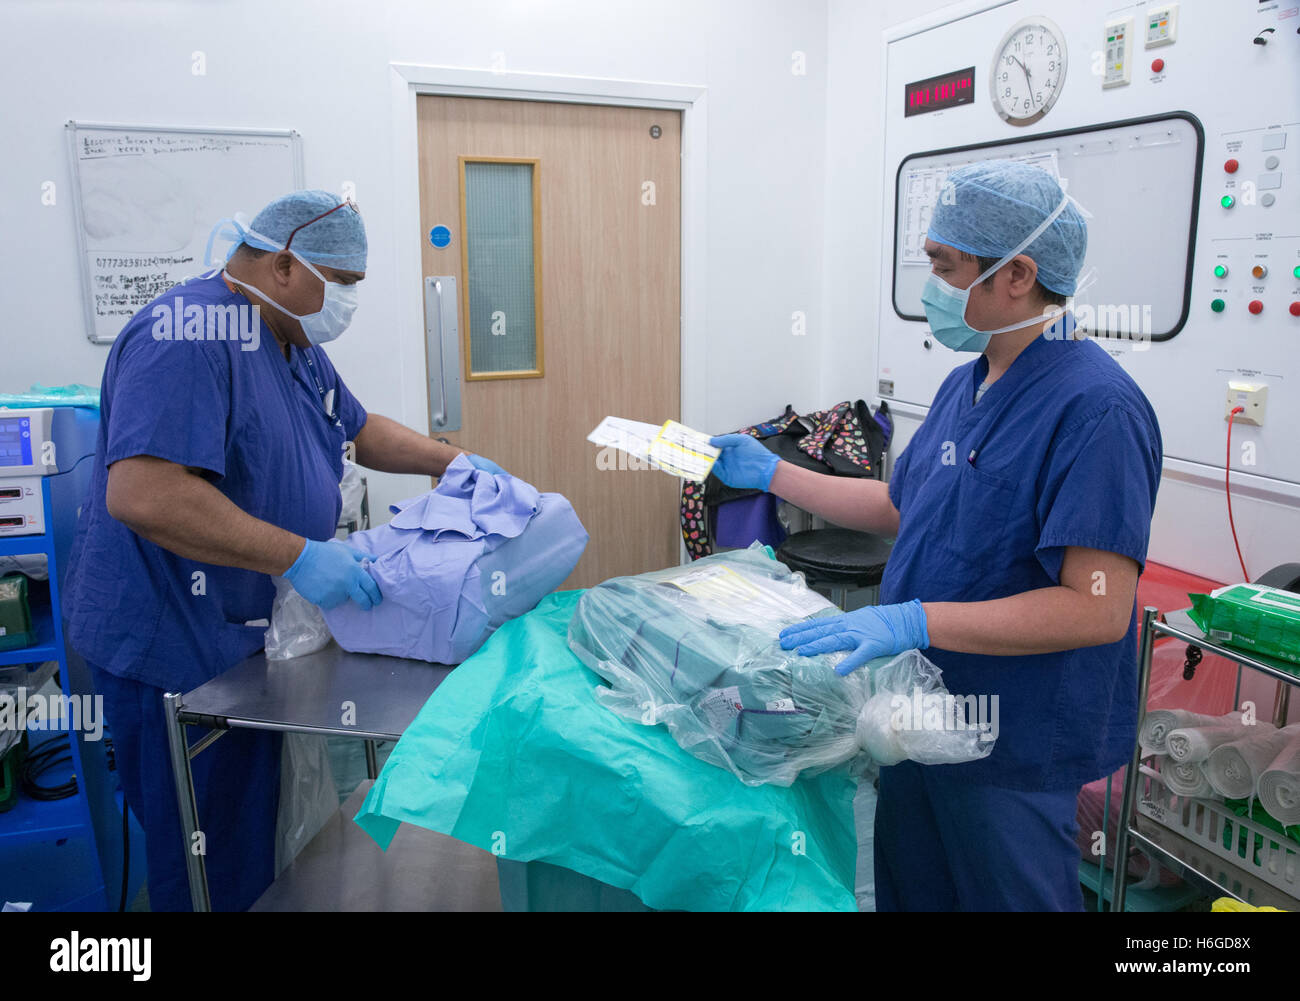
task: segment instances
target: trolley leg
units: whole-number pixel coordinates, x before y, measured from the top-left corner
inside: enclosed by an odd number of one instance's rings
[[[1274,726],[1280,729],[1286,726],[1286,722],[1289,710],[1289,703],[1291,691],[1291,685],[1278,680],[1276,687],[1272,722]]]
[[[1105,864],[1107,856],[1107,840],[1109,836],[1108,825],[1113,776],[1107,776],[1104,801],[1105,807],[1102,812],[1101,849],[1099,860],[1098,894],[1097,911],[1102,913],[1105,909],[1106,898],[1105,877]]]
[[[367,738],[364,742],[367,773],[369,779],[373,780],[377,778],[379,773],[377,762],[376,741]]]
[[[1139,778],[1139,766],[1141,755],[1140,743],[1135,739],[1134,749],[1126,771],[1121,810],[1116,835],[1115,865],[1111,900],[1112,912],[1122,912],[1125,905],[1127,860],[1129,849],[1129,830]],[[1154,636],[1153,623],[1158,612],[1154,606],[1145,606],[1140,636],[1138,724],[1139,732],[1146,713]]]
[[[192,905],[194,912],[206,912],[212,910],[203,854],[199,851],[196,836],[200,832],[187,741],[179,716],[182,695],[178,692],[164,694],[165,714],[171,762],[178,801]]]

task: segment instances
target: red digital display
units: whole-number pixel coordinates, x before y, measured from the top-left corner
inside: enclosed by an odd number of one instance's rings
[[[905,85],[905,118],[974,102],[974,80],[975,66],[965,69],[910,83]]]

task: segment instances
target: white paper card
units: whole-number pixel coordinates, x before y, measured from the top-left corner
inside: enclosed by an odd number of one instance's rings
[[[710,436],[671,421],[660,426],[610,416],[605,418],[587,437],[591,443],[604,447],[612,447],[624,452],[672,475],[699,482],[705,480],[721,450],[708,444]]]

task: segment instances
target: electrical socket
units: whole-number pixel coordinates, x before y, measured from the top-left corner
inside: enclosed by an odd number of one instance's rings
[[[1237,423],[1255,426],[1263,426],[1266,409],[1268,388],[1266,384],[1237,381],[1230,381],[1227,388],[1226,401],[1224,414],[1225,420],[1232,419]],[[1243,412],[1233,417],[1231,411],[1239,406],[1243,408]]]

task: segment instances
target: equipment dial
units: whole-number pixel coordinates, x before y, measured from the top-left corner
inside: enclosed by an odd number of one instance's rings
[[[998,46],[990,73],[990,87],[994,108],[1003,119],[1015,126],[1029,125],[1043,118],[1052,107],[1060,93],[1066,76],[1067,56],[1060,29],[1046,17],[1034,16],[1015,23]]]

